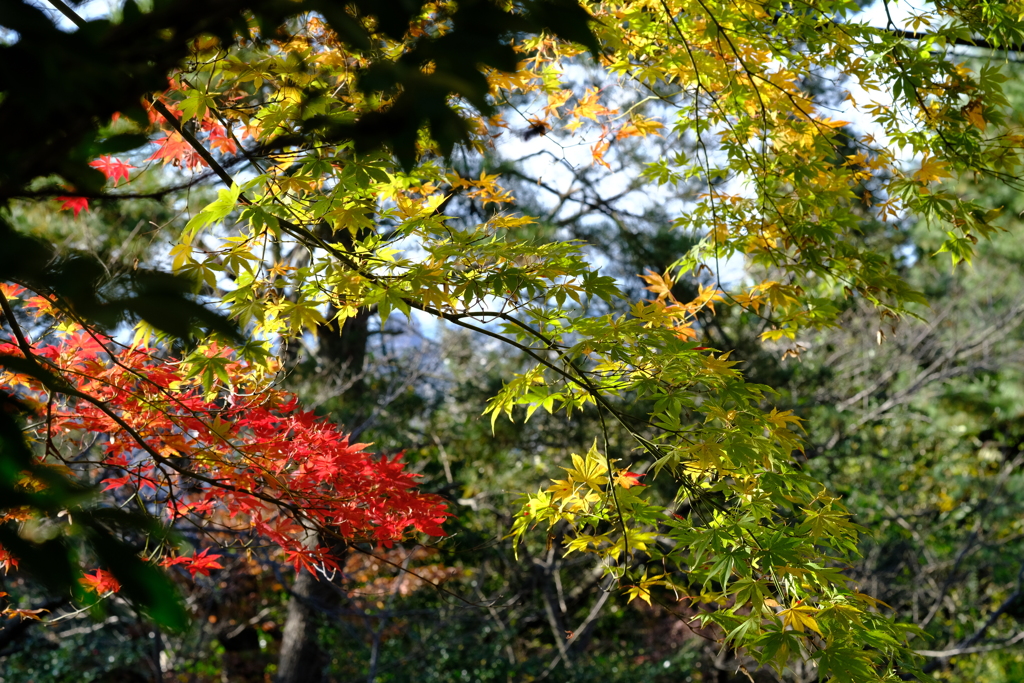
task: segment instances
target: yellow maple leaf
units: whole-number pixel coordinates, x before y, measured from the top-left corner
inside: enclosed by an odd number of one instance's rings
[[[745,294],[737,293],[732,295],[733,300],[742,307],[752,309],[755,313],[759,312],[764,303],[764,298],[762,295],[752,291],[750,294]]]
[[[576,118],[588,118],[598,122],[598,116],[616,113],[598,102],[598,97],[601,91],[596,88],[590,88],[578,102],[580,103],[571,111],[572,116]]]
[[[650,587],[656,585],[665,584],[664,578],[664,574],[648,578],[645,571],[638,584],[629,586],[626,593],[629,596],[628,603],[637,598],[639,598],[651,606],[651,598]]]
[[[725,375],[732,374],[731,368],[739,362],[727,360],[732,352],[730,351],[715,357],[712,353],[700,358],[703,367],[700,371],[700,374],[709,375]]]
[[[784,625],[789,626],[799,632],[805,632],[808,628],[822,636],[821,632],[813,615],[819,611],[816,608],[808,606],[796,606],[789,609],[783,610],[778,613],[783,619]]]
[[[667,273],[663,275],[648,270],[646,274],[638,276],[645,281],[648,285],[645,289],[657,295],[658,301],[671,296],[671,290],[674,284],[671,276]]]
[[[984,107],[979,99],[972,99],[969,103],[962,108],[961,112],[969,122],[983,132],[987,129],[987,123],[983,115]]]
[[[943,161],[927,155],[921,160],[921,166],[913,175],[914,179],[923,182],[938,181],[951,176],[948,169],[948,165]]]
[[[544,109],[545,113],[549,116],[557,117],[559,108],[563,106],[573,94],[572,89],[563,89],[553,93],[548,93],[547,98],[547,104]]]
[[[565,500],[574,496],[576,492],[573,482],[570,478],[569,480],[552,480],[553,485],[547,488],[546,492],[551,494],[552,500]]]
[[[644,137],[651,135],[660,135],[659,131],[663,128],[663,124],[654,120],[641,117],[637,117],[623,125],[615,134],[615,138],[619,140],[635,136]]]
[[[593,489],[599,490],[608,483],[607,473],[608,469],[605,457],[597,451],[597,445],[596,440],[584,459],[578,454],[571,454],[574,466],[572,469],[564,468],[568,473],[571,481],[586,484]]]
[[[717,301],[722,301],[723,297],[721,292],[716,285],[709,285],[699,284],[698,287],[699,290],[698,295],[691,304],[695,311],[707,307],[713,313],[715,312],[714,303]]]
[[[831,120],[827,118],[817,119],[817,123],[831,128],[837,129],[849,125],[850,122],[846,121],[838,120]]]
[[[799,426],[802,421],[800,417],[796,416],[789,410],[783,411],[779,411],[774,407],[766,418],[767,420],[778,428],[785,428],[786,424],[789,423]]]

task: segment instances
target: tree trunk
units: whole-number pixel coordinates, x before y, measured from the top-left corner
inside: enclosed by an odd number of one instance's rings
[[[315,576],[305,571],[300,571],[294,583],[283,634],[277,677],[277,683],[319,683],[327,681],[326,670],[329,656],[320,647],[318,630],[323,618],[339,605],[339,593],[323,576]]]
[[[305,571],[299,571],[294,582],[283,633],[276,683],[327,683],[328,677],[326,672],[329,656],[321,648],[317,631],[324,618],[339,610],[341,593],[321,575],[314,576]],[[356,317],[348,319],[339,333],[336,323],[322,326],[319,331],[319,355],[330,367],[335,368],[346,377],[355,380],[345,393],[345,398],[354,403],[360,400],[365,392],[365,384],[362,379],[368,334],[369,311],[361,311]],[[314,533],[309,542],[315,546],[321,539]]]

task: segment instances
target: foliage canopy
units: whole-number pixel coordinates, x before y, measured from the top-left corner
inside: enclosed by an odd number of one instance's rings
[[[78,325],[140,320],[129,349],[95,336],[72,363],[113,363],[80,371],[84,385],[46,378],[72,369],[38,340],[11,339],[3,359],[10,382],[25,382],[46,406],[46,434],[75,429],[112,434],[103,465],[122,469],[121,484],[159,489],[168,469],[252,521],[252,530],[297,555],[328,563],[329,547],[303,549],[305,526],[357,541],[368,528],[328,511],[327,499],[367,502],[348,476],[313,471],[302,453],[248,438],[285,416],[257,412],[285,401],[269,397],[280,354],[309,336],[373,311],[381,318],[430,316],[517,350],[532,361],[483,407],[491,420],[528,419],[539,410],[569,418],[589,410],[601,426],[588,453],[570,455],[552,486],[526,495],[510,536],[514,544],[540,530],[565,529],[565,552],[593,554],[629,598],[650,602],[655,586],[689,598],[726,643],[781,671],[799,658],[815,661],[821,678],[842,681],[899,680],[918,671],[907,641],[916,627],[895,621],[842,573],[858,547],[858,530],[840,501],[798,465],[800,419],[772,406],[773,388],[747,381],[731,350],[702,347],[698,336],[725,304],[763,320],[762,342],[781,354],[798,356],[809,333],[835,326],[852,304],[868,305],[890,325],[928,301],[900,272],[901,255],[864,226],[892,235],[912,216],[946,234],[937,250],[968,263],[999,212],[961,197],[942,181],[971,172],[1011,181],[1019,171],[1021,136],[1010,114],[997,61],[967,58],[974,44],[997,56],[1020,43],[1024,10],[1012,3],[936,4],[912,18],[919,33],[871,25],[854,2],[721,2],[714,0],[633,0],[618,2],[235,2],[210,7],[157,1],[147,13],[128,2],[119,21],[77,21],[78,30],[62,31],[27,1],[6,4],[0,23],[18,34],[2,55],[34,66],[0,80],[0,122],[32,121],[7,148],[0,193],[10,203],[58,198],[76,214],[93,204],[128,199],[140,177],[166,166],[181,186],[221,182],[217,199],[194,214],[166,252],[176,276],[159,292],[179,320],[169,323],[147,289],[106,319],[68,294],[45,257],[30,273],[4,262],[3,280],[32,290],[69,317],[57,335],[86,335]],[[699,241],[664,272],[645,272],[646,299],[633,300],[623,283],[600,271],[585,243],[538,238],[490,163],[516,143],[512,132],[525,126],[556,161],[549,175],[592,186],[621,176],[677,208],[671,224]],[[399,538],[408,526],[436,535],[443,513],[435,500],[408,491],[410,481],[386,460],[360,462],[388,516],[405,514],[381,540]],[[84,393],[105,413],[121,399],[103,394],[128,369],[138,376],[150,357],[159,358],[159,398],[140,386],[121,408],[153,430],[145,433],[74,412]],[[216,486],[291,510],[290,527],[273,527]],[[191,342],[174,362],[162,350],[200,324],[224,334],[222,345]],[[631,463],[609,460],[609,423],[631,436]],[[99,80],[48,77],[85,53]],[[26,486],[21,455],[2,483],[12,491]],[[730,281],[722,270],[742,257],[749,277]],[[682,298],[678,283],[689,272],[698,277],[696,295]],[[214,312],[171,283],[192,282]],[[211,435],[202,443],[185,443],[178,432]],[[178,505],[177,482],[168,478],[166,500]],[[56,82],[47,99],[37,97],[39,81]],[[5,397],[24,407],[27,397],[15,387]],[[855,113],[870,133],[838,119]],[[336,434],[345,457],[362,457]]]

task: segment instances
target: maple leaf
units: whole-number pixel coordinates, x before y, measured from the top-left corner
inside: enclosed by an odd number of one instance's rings
[[[110,156],[102,156],[97,159],[92,161],[89,165],[101,171],[108,179],[113,181],[116,186],[121,178],[128,182],[130,176],[129,171],[137,167]]]
[[[573,94],[572,89],[563,89],[553,93],[548,93],[547,98],[547,104],[544,111],[550,116],[558,116],[557,110],[565,104]]]
[[[592,160],[595,164],[599,164],[607,169],[611,170],[611,167],[604,158],[604,155],[608,150],[611,144],[609,140],[603,140],[594,144],[591,148]]]
[[[194,151],[189,143],[175,131],[156,141],[160,148],[145,160],[150,161],[162,159],[164,164],[172,163],[176,166],[184,166],[190,169],[195,169],[206,165],[205,161]]]
[[[101,481],[101,483],[106,484],[104,491],[125,486],[132,480],[132,475],[130,474],[117,478],[108,478]]]
[[[211,569],[223,569],[224,567],[218,562],[219,556],[211,556],[207,555],[210,549],[206,549],[194,556],[192,564],[187,568],[194,577],[197,572],[209,577]]]
[[[18,568],[18,562],[16,558],[12,556],[0,545],[0,569],[7,571],[12,568]]]
[[[980,99],[974,98],[968,104],[961,108],[961,112],[968,121],[971,124],[983,132],[987,129],[987,122],[983,116],[984,108]]]
[[[780,611],[777,615],[783,618],[784,625],[790,626],[795,630],[799,632],[805,632],[805,629],[809,629],[821,635],[821,632],[813,615],[819,611],[816,608],[808,606],[796,606],[792,608]]]
[[[766,420],[778,428],[784,428],[788,424],[793,424],[799,427],[802,421],[801,418],[795,415],[789,410],[779,412],[776,408],[772,408],[771,412],[766,416]]]
[[[846,126],[850,125],[850,122],[841,120],[832,120],[828,118],[817,119],[817,124],[836,129]]]
[[[237,153],[237,146],[233,138],[228,135],[226,129],[222,126],[218,124],[210,122],[204,122],[203,127],[209,134],[209,143],[211,148],[219,150],[226,154],[233,154]]]
[[[75,217],[76,217],[80,214],[82,210],[88,210],[88,200],[83,197],[61,196],[54,198],[58,201],[62,202],[60,209],[61,211],[72,210]]]
[[[13,618],[17,617],[23,619],[31,619],[37,621],[41,621],[42,619],[41,615],[50,611],[47,609],[34,609],[12,608],[8,608],[0,612],[3,615],[8,618]]]
[[[643,486],[639,480],[644,474],[633,473],[625,470],[619,470],[614,477],[615,484],[625,489],[628,489],[634,486]]]
[[[628,602],[631,602],[638,597],[649,605],[651,605],[651,596],[650,587],[657,585],[665,585],[665,575],[663,574],[648,578],[646,569],[637,585],[630,585],[627,590]]]
[[[618,140],[636,136],[645,137],[652,135],[660,135],[659,131],[664,127],[663,124],[657,121],[641,117],[637,117],[624,125],[616,132],[615,137]]]
[[[599,97],[601,90],[594,88],[590,88],[579,101],[578,105],[571,111],[571,115],[578,118],[589,118],[597,122],[599,116],[613,114],[614,111],[599,103]]]
[[[546,493],[551,493],[554,500],[565,500],[575,496],[576,492],[573,482],[569,480],[552,480],[554,484],[546,489]]]
[[[675,285],[669,273],[662,275],[649,270],[644,274],[638,276],[649,285],[644,288],[657,295],[658,300],[662,300],[671,295],[671,289]]]
[[[317,568],[313,560],[312,553],[304,548],[299,549],[286,549],[285,552],[287,562],[291,563],[296,571],[304,569],[315,576],[317,573]]]
[[[211,512],[215,505],[215,501],[211,500],[191,502],[184,502],[173,500],[169,504],[168,512],[171,518],[183,517],[191,513],[196,514],[205,514]]]
[[[15,284],[4,283],[0,283],[0,292],[9,299],[18,299],[26,290],[25,288]]]
[[[206,576],[210,576],[210,570],[225,568],[218,561],[221,556],[215,555],[208,555],[210,549],[208,548],[191,556],[180,556],[163,560],[161,564],[166,567],[177,565],[183,565],[193,578],[198,573]]]
[[[100,595],[116,592],[120,589],[120,583],[108,571],[101,569],[97,569],[93,573],[84,575],[79,581],[87,590],[94,592]]]
[[[587,484],[591,489],[600,490],[608,481],[608,477],[604,476],[608,470],[606,458],[597,451],[596,439],[585,459],[577,454],[571,454],[574,468],[564,468],[569,474],[571,481]]]
[[[914,179],[923,182],[938,181],[951,175],[947,163],[938,158],[927,155],[921,161],[920,168],[912,174]]]

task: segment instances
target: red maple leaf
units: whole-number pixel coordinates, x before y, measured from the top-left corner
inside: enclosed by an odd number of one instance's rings
[[[60,211],[71,210],[76,217],[80,214],[82,210],[88,210],[88,200],[83,197],[60,196],[55,198],[58,201],[63,202]]]
[[[146,110],[150,124],[160,124],[165,123],[164,117],[153,105],[150,101],[147,100],[142,103]],[[176,116],[180,121],[181,114],[177,107],[177,103],[172,100],[166,99],[166,93],[158,98],[170,112]],[[177,89],[172,80],[171,85],[168,91]]]
[[[3,293],[8,299],[18,299],[26,290],[25,288],[18,285],[6,283],[0,283],[0,293]]]
[[[90,166],[99,170],[110,180],[113,180],[115,187],[118,183],[119,179],[123,177],[125,181],[129,180],[129,170],[137,167],[110,156],[102,156],[91,162]]]
[[[206,514],[212,511],[216,503],[213,499],[203,501],[193,501],[189,502],[177,501],[173,501],[169,506],[169,513],[172,519],[183,517],[189,514]],[[112,480],[104,480],[105,482]]]
[[[9,554],[4,548],[0,547],[0,569],[2,569],[6,572],[12,568],[17,569],[18,565],[17,559]]]
[[[102,490],[106,491],[115,488],[119,488],[126,485],[132,481],[132,474],[129,474],[119,478],[109,478],[103,480],[100,482],[108,485]]]
[[[205,576],[210,576],[210,569],[223,569],[224,567],[218,561],[220,556],[216,555],[212,556],[208,555],[209,549],[207,548],[191,557],[183,556],[163,560],[161,564],[164,566],[184,565],[185,569],[191,573],[193,579],[198,572]]]
[[[201,128],[209,133],[209,143],[211,148],[218,150],[226,154],[233,154],[237,153],[237,147],[233,139],[227,133],[225,127],[214,122],[204,121]]]
[[[108,572],[102,569],[97,569],[91,574],[86,574],[78,581],[87,589],[101,595],[110,592],[117,592],[120,588],[119,582]]]
[[[184,166],[191,169],[195,169],[207,164],[192,148],[184,138],[176,132],[172,132],[156,142],[160,147],[146,161],[162,159],[164,164],[171,163],[178,167]]]

